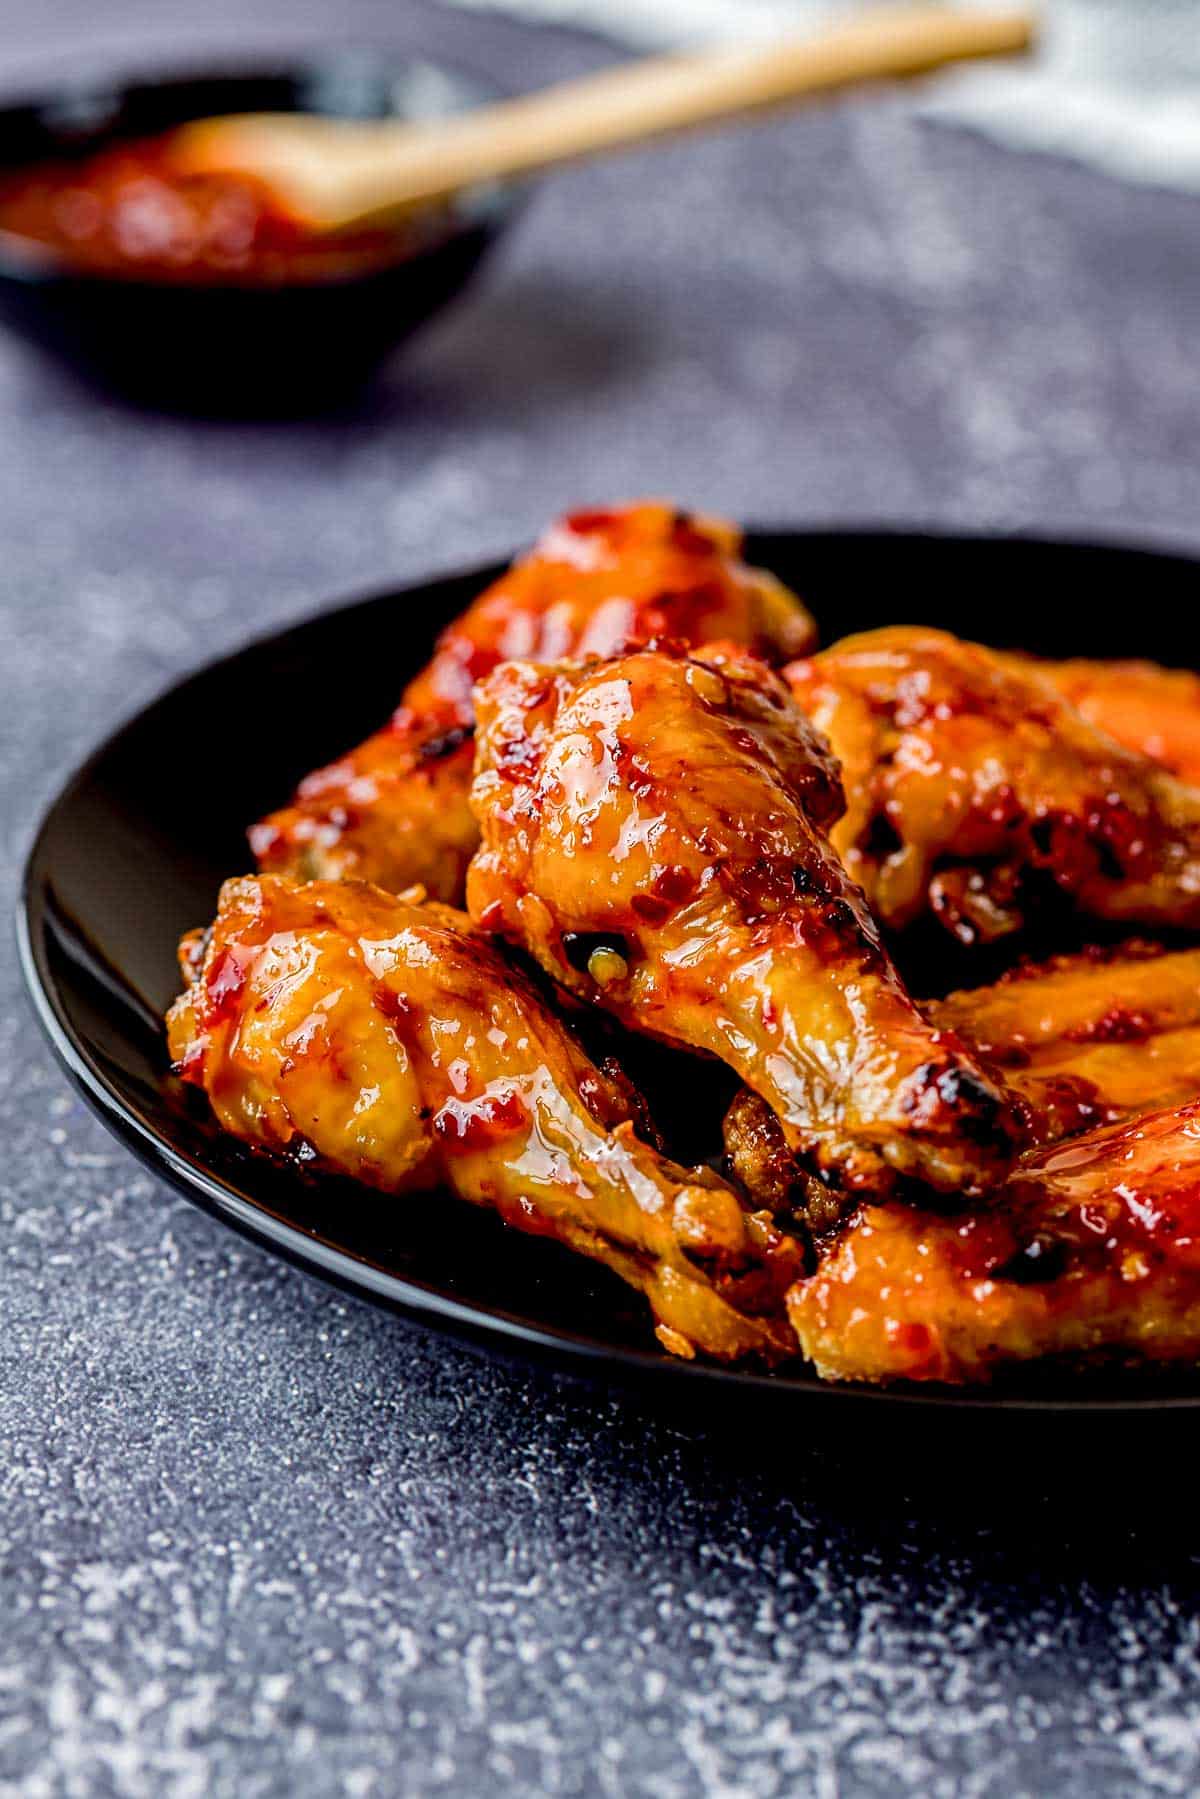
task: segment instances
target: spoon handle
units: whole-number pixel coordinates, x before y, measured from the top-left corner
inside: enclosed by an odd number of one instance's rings
[[[522,176],[689,128],[700,127],[859,83],[916,76],[948,63],[1015,52],[1028,47],[1034,30],[1028,11],[986,12],[925,6],[871,10],[810,37],[746,49],[724,49],[643,59],[458,116],[417,126],[261,116],[212,120],[184,129],[193,161],[202,148],[206,162],[227,158],[269,176],[311,222],[332,230],[379,220],[415,205],[441,200],[473,184]]]
[[[914,10],[870,12],[815,37],[757,48],[656,57],[610,69],[396,138],[393,146],[362,147],[354,204],[365,212],[389,205],[389,194],[401,185],[409,198],[438,198],[480,181],[524,175],[674,132],[732,118],[875,79],[913,77],[950,62],[1019,51],[1029,44],[1032,28],[1028,13],[987,14],[923,7]]]

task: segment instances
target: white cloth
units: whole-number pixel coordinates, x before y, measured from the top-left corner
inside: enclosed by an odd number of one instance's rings
[[[1043,38],[1036,60],[955,70],[916,93],[913,104],[921,114],[967,125],[1007,144],[1069,156],[1134,181],[1200,191],[1200,0],[1042,0]],[[808,28],[848,7],[843,0],[450,0],[451,4],[488,8],[601,30],[614,39],[647,50],[717,42],[748,41]]]

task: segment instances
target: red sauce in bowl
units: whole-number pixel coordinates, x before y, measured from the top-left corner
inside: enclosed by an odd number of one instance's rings
[[[314,234],[284,209],[268,187],[248,175],[186,172],[172,165],[170,135],[124,142],[79,161],[49,161],[0,177],[0,230],[80,272],[119,279],[194,285],[280,286],[338,281],[392,265],[418,247],[417,231],[377,228],[331,238]],[[418,242],[423,245],[431,233],[423,228]]]

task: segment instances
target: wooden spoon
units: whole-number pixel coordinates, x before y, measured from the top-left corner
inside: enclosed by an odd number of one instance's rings
[[[241,172],[263,180],[295,216],[317,231],[335,232],[392,219],[414,207],[444,200],[468,186],[532,173],[677,131],[720,121],[855,84],[916,76],[948,63],[1024,51],[1033,40],[1033,18],[1025,11],[995,13],[921,7],[870,11],[815,36],[742,51],[721,50],[644,59],[465,114],[418,124],[407,121],[356,122],[308,115],[244,114],[193,122],[172,135],[172,161],[189,172]]]

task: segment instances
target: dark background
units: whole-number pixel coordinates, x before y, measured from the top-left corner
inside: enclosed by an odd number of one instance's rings
[[[757,1426],[738,1439],[480,1357],[331,1294],[234,1238],[151,1180],[87,1116],[40,1045],[6,944],[0,975],[0,1789],[39,1794],[550,1794],[757,1799],[781,1795],[1192,1793],[1200,1773],[1195,1694],[1200,1655],[1189,1425],[1134,1440],[1108,1424],[1069,1450],[1021,1427],[785,1442]],[[184,668],[337,595],[505,553],[562,505],[650,491],[775,522],[884,521],[1049,530],[1188,546],[1200,542],[1200,204],[924,125],[890,97],[629,158],[547,184],[474,295],[390,369],[369,404],[323,423],[228,425],[137,414],[0,338],[0,813],[6,910],[37,812],[90,742]],[[201,30],[149,0],[111,5],[7,0],[0,73],[105,63],[113,47],[278,41],[408,42],[528,86],[591,65],[608,52],[587,38],[395,3],[319,7],[210,5]],[[1092,606],[1127,609],[1136,651],[1138,595],[1046,592],[1046,605],[1078,612],[1082,651]],[[920,615],[920,593],[896,593],[897,613]],[[964,629],[989,632],[964,594]]]

